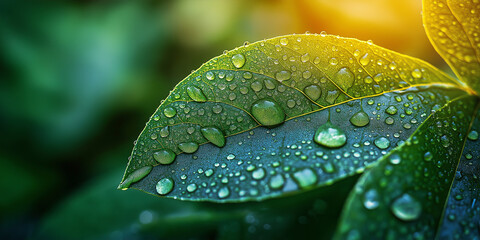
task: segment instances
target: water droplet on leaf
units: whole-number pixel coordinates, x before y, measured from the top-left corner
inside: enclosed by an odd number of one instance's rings
[[[194,101],[199,102],[206,102],[207,100],[206,96],[203,93],[201,89],[195,86],[188,86],[187,89],[187,93],[191,99],[192,98]]]
[[[306,94],[311,100],[316,101],[321,95],[321,88],[316,85],[311,85],[304,88],[305,95]]]
[[[171,178],[164,178],[159,181],[158,181],[156,185],[156,189],[157,193],[161,195],[165,195],[169,193],[173,190],[174,182]]]
[[[285,70],[277,72],[275,76],[277,80],[281,82],[287,80],[289,80],[291,77],[291,73],[288,71]]]
[[[261,99],[254,103],[251,109],[252,114],[258,122],[265,126],[275,126],[284,122],[285,116],[284,110],[275,102],[273,100]]]
[[[391,210],[394,215],[401,220],[408,221],[416,220],[420,215],[422,211],[422,207],[420,203],[415,199],[411,196],[406,193],[395,199],[391,206]]]
[[[356,113],[350,118],[350,121],[354,126],[361,127],[368,125],[370,121],[369,117],[364,111],[360,111]]]
[[[153,153],[153,156],[155,160],[161,164],[167,165],[165,164],[170,164],[175,160],[176,154],[172,151],[168,149],[164,149]]]
[[[233,55],[231,60],[232,60],[233,65],[237,68],[241,68],[245,64],[245,60],[246,60],[244,55],[242,54],[237,54]]]
[[[300,188],[304,188],[309,187],[313,185],[317,182],[317,176],[315,172],[309,168],[305,168],[305,169],[298,171],[293,174],[293,176],[297,183],[299,184]]]
[[[204,137],[213,144],[219,147],[221,147],[225,146],[225,137],[219,128],[211,127],[201,128],[201,132]]]
[[[314,141],[319,144],[323,146],[331,148],[335,148],[343,146],[346,142],[347,139],[345,134],[343,130],[340,129],[336,126],[329,122],[327,122],[319,127],[316,132],[314,136]]]
[[[185,142],[187,143],[182,143],[178,144],[178,148],[183,152],[188,153],[193,153],[197,151],[199,146],[197,143],[193,142]]]

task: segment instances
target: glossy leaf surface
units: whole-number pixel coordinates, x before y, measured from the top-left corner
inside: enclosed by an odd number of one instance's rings
[[[336,239],[380,239],[384,238],[399,239],[415,238],[428,239],[433,239],[437,233],[455,174],[469,131],[478,102],[477,98],[470,96],[455,99],[429,117],[406,142],[378,161],[377,165],[364,173],[350,195],[344,208]]]
[[[428,64],[418,60],[386,50],[367,42],[325,35],[292,35],[263,41],[239,48],[211,60],[180,83],[159,107],[136,142],[121,188],[132,186],[151,193],[176,198],[196,200],[231,201],[258,200],[323,185],[327,185],[345,177],[359,173],[410,135],[430,114],[450,100],[465,93],[456,86],[456,82]],[[147,175],[136,184],[127,177],[133,174],[137,176],[140,171]],[[206,128],[216,129],[215,134],[205,135]],[[150,173],[141,170],[146,166],[154,166]],[[222,140],[226,135],[226,145],[221,149]],[[217,145],[206,144],[209,139]]]
[[[423,19],[427,34],[431,41],[437,51],[452,68],[456,75],[465,83],[475,90],[477,93],[480,92],[480,25],[480,3],[476,0],[423,0]]]
[[[480,113],[478,109],[471,130],[467,136],[467,140],[457,169],[443,217],[443,222],[438,231],[438,237],[444,239],[448,238],[461,239],[474,239],[480,237],[480,231],[479,227],[480,221],[480,186],[479,182],[480,174],[480,142],[479,138],[480,126]]]

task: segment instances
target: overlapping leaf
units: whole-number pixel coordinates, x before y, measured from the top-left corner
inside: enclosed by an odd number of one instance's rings
[[[476,0],[423,0],[423,19],[427,34],[431,41],[437,51],[452,68],[456,75],[476,92],[480,92],[480,3]]]
[[[480,186],[479,182],[480,174],[480,142],[479,138],[480,126],[480,113],[478,109],[471,130],[467,136],[467,140],[458,166],[456,170],[455,178],[453,182],[447,204],[444,212],[442,224],[438,231],[438,236],[442,239],[452,238],[459,239],[474,239],[480,237],[480,229],[478,228],[480,223]]]
[[[367,171],[360,179],[348,199],[343,212],[336,238],[343,239],[350,237],[354,239],[381,239],[385,238],[400,239],[414,238],[433,239],[437,233],[451,186],[455,176],[455,170],[458,164],[473,118],[478,101],[475,97],[460,97],[450,102],[426,120],[408,140],[405,144],[397,148],[381,159],[375,167]]]
[[[436,110],[452,99],[466,94],[454,81],[427,63],[383,49],[367,42],[325,35],[292,35],[263,41],[239,48],[213,59],[182,81],[156,111],[137,141],[120,188],[132,186],[154,194],[194,200],[229,201],[258,200],[331,183],[348,176],[361,172],[368,166],[411,135],[420,124]]]

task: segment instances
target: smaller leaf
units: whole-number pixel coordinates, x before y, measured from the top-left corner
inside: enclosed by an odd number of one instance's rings
[[[462,149],[472,120],[473,110],[478,100],[471,96],[463,96],[453,100],[427,119],[403,145],[395,149],[385,156],[362,176],[346,202],[336,236],[337,239],[403,239],[411,237],[426,239],[433,239],[439,226]]]
[[[480,176],[480,140],[478,134],[480,131],[480,109],[476,113],[476,118],[468,135],[466,144],[453,182],[448,201],[444,214],[442,226],[439,229],[438,235],[440,239],[456,238],[457,239],[480,239],[480,184],[479,180]]]
[[[475,0],[423,0],[423,21],[428,36],[437,51],[450,66],[457,76],[465,83],[471,87],[477,92],[480,92],[480,81],[477,80],[480,78],[480,44],[479,31],[480,25],[479,2]]]

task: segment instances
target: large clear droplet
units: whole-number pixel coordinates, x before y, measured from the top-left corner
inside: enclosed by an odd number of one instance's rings
[[[395,199],[391,206],[391,210],[394,215],[398,218],[405,221],[410,221],[418,219],[422,211],[422,207],[420,203],[415,199],[411,196],[406,193]]]
[[[327,122],[319,127],[316,132],[314,136],[314,141],[319,144],[323,146],[331,148],[335,148],[343,146],[346,142],[347,139],[345,134],[343,130],[342,130],[336,126],[329,122]]]
[[[313,185],[317,182],[317,176],[315,172],[311,169],[309,168],[305,168],[305,169],[298,171],[293,174],[293,176],[297,183],[299,184],[300,188],[304,188],[309,187]]]
[[[281,82],[287,80],[289,80],[291,77],[291,73],[288,71],[285,70],[277,72],[275,76],[277,80]]]
[[[369,117],[364,111],[360,111],[356,113],[350,118],[350,121],[354,126],[361,127],[368,125],[370,121]]]
[[[477,131],[473,130],[470,132],[469,131],[468,138],[468,139],[474,141],[478,139],[479,137],[479,135]]]
[[[285,182],[285,181],[282,175],[278,174],[273,176],[272,176],[270,180],[269,185],[272,189],[281,189],[283,186]]]
[[[364,202],[363,200],[364,207],[370,210],[372,210],[378,207],[379,205],[379,200],[378,193],[375,189],[371,189],[367,191],[366,191],[364,195]]]
[[[377,138],[374,142],[377,147],[381,149],[385,149],[389,147],[390,146],[390,142],[387,138],[383,137],[379,137],[381,138]]]
[[[201,129],[201,132],[204,137],[213,144],[219,147],[221,147],[225,146],[225,137],[220,129],[213,127],[206,127]]]
[[[171,118],[175,116],[177,112],[176,111],[175,109],[171,107],[168,107],[163,110],[165,111],[163,111],[165,116],[169,118]]]
[[[321,90],[319,86],[315,85],[310,85],[304,88],[305,95],[306,94],[311,100],[316,101],[321,95]]]
[[[417,79],[422,77],[422,73],[420,69],[414,69],[411,74],[412,74],[412,75],[414,78],[418,78]]]
[[[347,68],[341,68],[335,75],[335,81],[342,89],[346,90],[352,86],[353,85],[354,77],[353,73]]]
[[[187,89],[187,93],[191,99],[192,98],[194,101],[199,102],[206,102],[207,100],[206,96],[203,93],[201,89],[195,86],[188,86]]]
[[[158,181],[156,185],[156,189],[157,193],[161,195],[165,195],[169,193],[173,190],[174,182],[171,178],[164,178],[159,181]]]
[[[218,197],[221,199],[227,198],[230,194],[230,191],[228,187],[223,187],[219,189],[218,193]]]
[[[361,57],[359,61],[361,64],[361,65],[365,66],[369,64],[370,62],[370,58],[367,52],[366,54]]]
[[[133,183],[140,181],[142,179],[150,173],[152,169],[152,166],[145,166],[136,170],[129,175],[128,176],[118,187],[118,189],[125,190]]]
[[[252,173],[252,178],[256,180],[260,180],[264,178],[265,176],[265,170],[263,168],[259,168],[255,170]]]
[[[182,143],[178,144],[179,149],[183,152],[188,153],[193,153],[197,151],[199,146],[197,143],[193,142],[185,142],[187,143]]]
[[[258,122],[265,126],[275,126],[280,124],[284,122],[285,116],[284,111],[280,105],[272,100],[262,99],[257,101],[252,105],[251,112],[252,114]]]
[[[233,64],[236,68],[240,68],[244,66],[246,60],[244,55],[242,54],[237,54],[233,55],[231,59]]]
[[[176,154],[172,151],[168,149],[164,149],[153,153],[153,156],[155,160],[161,164],[167,165],[165,164],[170,164],[175,160]]]

